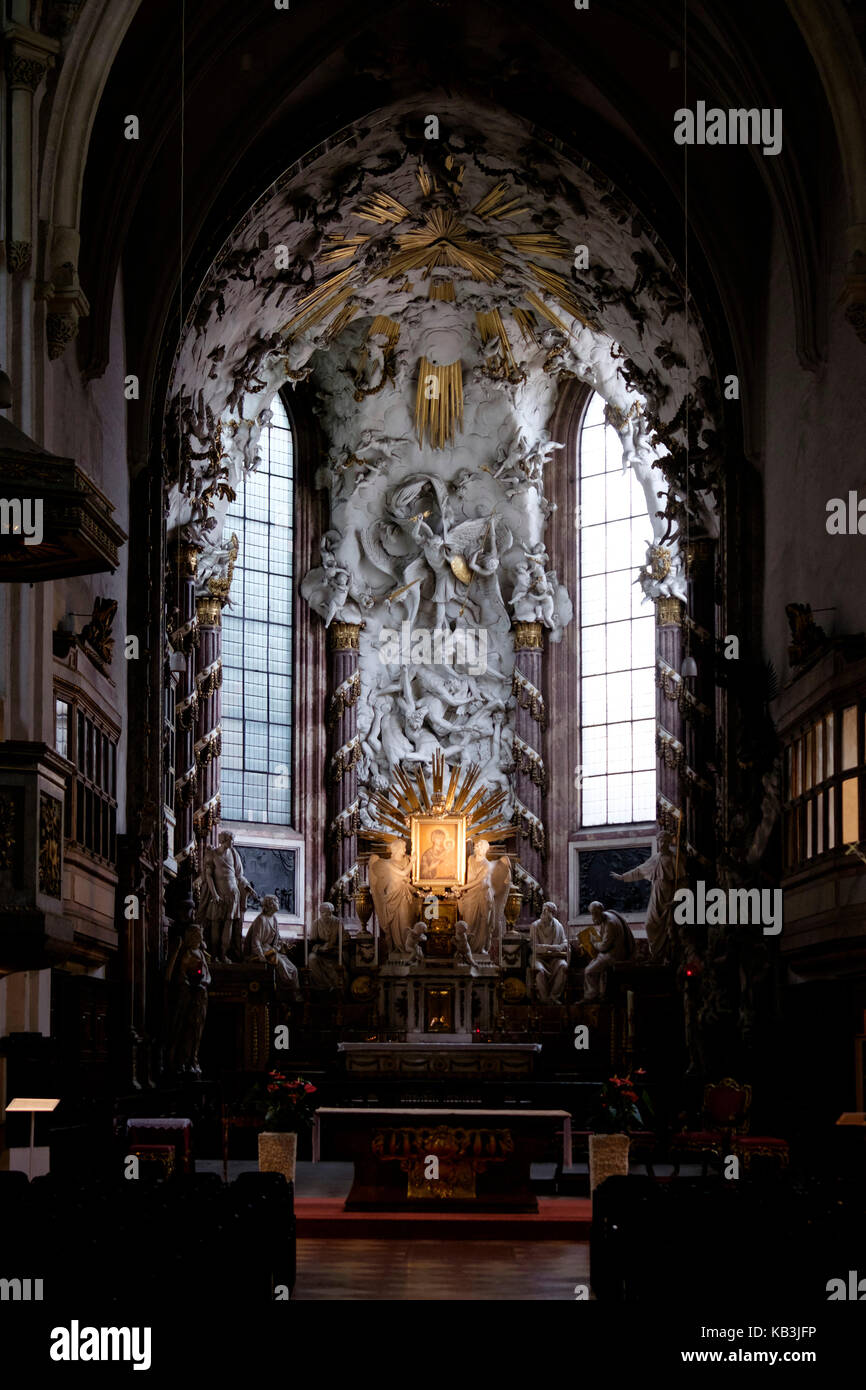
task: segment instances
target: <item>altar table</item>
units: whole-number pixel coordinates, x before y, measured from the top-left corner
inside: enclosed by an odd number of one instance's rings
[[[549,1158],[561,1131],[563,1166],[571,1166],[571,1117],[565,1110],[491,1109],[433,1106],[395,1108],[323,1107],[316,1112],[313,1133],[313,1159],[351,1159],[355,1166],[353,1185],[345,1204],[345,1211],[422,1210],[468,1210],[537,1212],[538,1204],[530,1185],[530,1163]]]

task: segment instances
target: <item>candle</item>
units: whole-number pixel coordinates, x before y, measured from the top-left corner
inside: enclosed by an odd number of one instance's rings
[[[309,955],[309,929],[306,914],[304,914],[303,928],[304,938],[304,961],[306,967],[308,965]]]

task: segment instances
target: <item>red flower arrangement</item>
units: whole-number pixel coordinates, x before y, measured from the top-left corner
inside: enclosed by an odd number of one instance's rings
[[[291,1079],[283,1072],[275,1070],[268,1073],[269,1080],[263,1089],[266,1095],[264,1121],[265,1129],[281,1132],[295,1132],[310,1127],[317,1107],[311,1098],[317,1091],[316,1086],[301,1077]]]
[[[594,1128],[597,1132],[622,1133],[641,1128],[645,1125],[640,1107],[649,1114],[653,1114],[652,1105],[645,1091],[639,1092],[631,1073],[623,1077],[613,1076],[602,1084],[599,1100],[599,1110]],[[640,1068],[633,1073],[635,1078],[645,1075],[644,1069]]]

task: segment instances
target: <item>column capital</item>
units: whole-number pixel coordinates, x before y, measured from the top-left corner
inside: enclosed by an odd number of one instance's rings
[[[514,621],[513,628],[514,647],[515,651],[528,650],[543,650],[543,627],[541,621]]]
[[[682,626],[683,620],[683,605],[680,599],[672,597],[657,597],[655,601],[658,626]]]
[[[199,625],[203,627],[221,628],[222,605],[218,597],[212,596],[196,598],[196,612]]]
[[[53,66],[60,47],[59,41],[47,35],[18,24],[13,23],[2,25],[2,35],[4,43],[6,76],[11,90],[26,90],[33,93],[38,87],[48,69]]]
[[[197,566],[199,558],[203,551],[202,547],[179,536],[173,548],[178,569],[181,575],[186,578],[195,578],[197,573]]]
[[[359,636],[362,624],[334,621],[328,629],[329,639],[329,650],[334,651],[343,651],[348,650],[355,651],[359,650]]]

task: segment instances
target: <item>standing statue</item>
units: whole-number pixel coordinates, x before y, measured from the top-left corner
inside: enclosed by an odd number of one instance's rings
[[[170,963],[168,972],[170,1023],[169,1067],[172,1071],[200,1076],[199,1053],[207,1012],[208,998],[207,990],[211,980],[208,954],[205,950],[201,925],[194,923],[187,928],[182,942]]]
[[[481,839],[476,842],[473,856],[467,863],[467,886],[458,893],[458,910],[468,926],[472,951],[487,957],[493,926],[494,892],[490,879],[493,863],[486,858],[490,843]]]
[[[210,953],[214,961],[226,963],[231,949],[231,959],[242,960],[242,929],[247,896],[254,889],[244,876],[241,856],[234,846],[234,833],[226,831],[219,833],[218,847],[207,847],[204,854],[203,886],[198,908],[199,922],[208,929]]]
[[[537,996],[541,1002],[558,1002],[564,993],[567,980],[570,949],[565,931],[561,923],[555,916],[556,904],[552,902],[544,902],[540,917],[530,926],[534,950],[534,982]]]
[[[342,923],[334,914],[334,905],[330,902],[322,902],[319,914],[311,929],[308,968],[313,989],[323,991],[341,990],[342,985],[340,962],[339,935],[343,930]],[[343,946],[347,944],[348,939],[344,933]]]
[[[612,878],[625,883],[648,879],[651,883],[651,892],[646,915],[646,930],[652,960],[663,961],[669,952],[672,936],[674,896],[679,885],[675,853],[672,836],[665,831],[659,836],[658,851],[645,861],[623,874],[611,873]]]
[[[512,873],[510,860],[507,855],[503,855],[493,863],[490,874],[490,882],[493,896],[492,919],[492,934],[498,939],[505,931],[505,908],[512,885]]]
[[[584,974],[584,1001],[596,1001],[606,993],[608,973],[615,963],[634,958],[634,938],[629,925],[621,914],[612,910],[605,910],[603,904],[597,901],[590,904],[590,912],[594,926],[594,934],[599,938],[598,951],[591,963],[586,968]]]
[[[414,921],[417,909],[416,896],[410,882],[411,863],[406,853],[405,840],[399,839],[392,844],[390,860],[371,854],[368,869],[369,883],[380,930],[385,939],[388,951],[404,952],[407,948],[407,937]]]
[[[451,565],[452,550],[444,537],[434,533],[422,516],[414,524],[411,531],[412,538],[420,546],[421,556],[405,567],[405,576],[410,582],[425,575],[425,563],[433,575],[435,580],[432,601],[435,611],[435,628],[443,630],[449,627],[448,618],[448,609],[459,605],[459,612],[468,612],[473,622],[480,623],[480,610],[474,600],[468,597],[468,580],[472,574],[460,577]]]
[[[266,895],[262,900],[262,911],[251,924],[244,942],[244,956],[249,959],[265,960],[275,968],[278,982],[284,988],[297,995],[299,978],[297,968],[289,958],[286,946],[280,935],[277,918],[278,900],[274,895]]]

